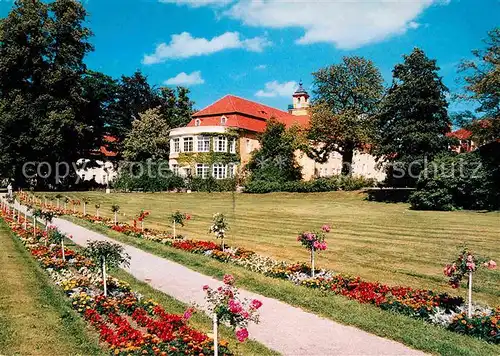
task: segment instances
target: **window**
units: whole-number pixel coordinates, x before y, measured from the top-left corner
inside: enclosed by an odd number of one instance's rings
[[[201,124],[201,120],[200,119],[196,119],[195,122],[195,126],[200,126]]]
[[[227,152],[227,137],[221,136],[219,136],[214,138],[214,151],[217,152]]]
[[[209,152],[210,150],[210,137],[206,136],[199,136],[197,139],[198,144],[197,149],[198,147],[198,152]]]
[[[234,138],[230,140],[230,153],[236,153],[236,138]]]
[[[184,152],[193,152],[193,137],[187,137],[185,138],[184,139]]]
[[[233,178],[235,177],[236,165],[232,163],[228,164],[228,171],[227,169],[228,173],[228,178]]]
[[[178,138],[174,138],[173,141],[173,152],[180,152],[180,139]]]
[[[222,116],[220,120],[221,124],[221,125],[225,125],[227,121],[227,118],[224,116]]]
[[[204,179],[208,178],[209,174],[209,168],[210,168],[208,164],[197,164],[196,167],[196,175],[201,178]]]
[[[171,169],[172,167],[172,172],[176,175],[180,174],[179,173],[179,168],[178,164],[172,164]]]
[[[220,164],[214,164],[213,167],[213,177],[216,179],[225,179],[226,177],[226,170],[227,166],[219,163]]]

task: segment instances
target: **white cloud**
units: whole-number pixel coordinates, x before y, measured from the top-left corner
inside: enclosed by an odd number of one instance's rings
[[[169,85],[179,85],[188,86],[197,85],[205,83],[205,82],[201,75],[201,71],[195,71],[190,74],[183,72],[180,73],[175,76],[164,81],[164,84]]]
[[[291,96],[296,89],[298,85],[296,81],[291,81],[280,83],[277,81],[274,81],[265,83],[265,90],[260,90],[255,93],[255,96],[262,97],[275,97],[279,96],[286,97]]]
[[[263,64],[259,65],[258,65],[253,68],[256,70],[265,70],[267,67],[267,65]]]
[[[221,51],[227,49],[232,49],[239,48],[255,52],[260,52],[266,47],[271,45],[270,41],[263,37],[258,37],[247,39],[240,39],[240,34],[237,32],[227,32],[219,36],[213,37],[212,39],[200,38],[194,38],[189,32],[185,32],[178,34],[171,35],[171,40],[169,44],[163,43],[159,44],[153,54],[145,55],[143,59],[143,64],[154,64],[163,62],[169,59],[178,59],[206,55]]]
[[[451,0],[367,0],[363,1],[335,0],[324,1],[316,0],[309,1],[293,0],[289,1],[275,0],[160,0],[196,6],[208,5],[223,8],[222,14],[240,21],[249,26],[280,29],[287,28],[300,28],[304,30],[304,35],[295,41],[299,44],[307,44],[323,42],[332,43],[343,49],[351,49],[361,47],[368,44],[379,42],[391,36],[404,34],[407,30],[416,30],[420,25],[416,20],[421,13],[432,5],[447,5]]]

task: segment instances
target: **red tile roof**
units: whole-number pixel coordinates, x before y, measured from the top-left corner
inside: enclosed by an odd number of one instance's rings
[[[472,134],[472,132],[463,128],[460,129],[449,133],[448,132],[447,136],[452,137],[454,137],[460,140],[467,140],[471,138]]]
[[[105,135],[107,136],[103,136],[103,144],[100,148],[100,152],[106,157],[113,157],[117,156],[117,153],[112,151],[108,150],[109,146],[108,143],[116,142],[117,140],[117,138],[113,136]]]
[[[225,126],[241,128],[252,131],[261,132],[265,130],[267,120],[274,118],[289,127],[295,124],[305,128],[309,123],[309,115],[295,116],[287,112],[232,95],[227,95],[214,103],[194,114],[193,119],[187,126],[195,126],[196,119],[200,119],[200,126],[223,126],[220,119],[224,115],[227,119]]]

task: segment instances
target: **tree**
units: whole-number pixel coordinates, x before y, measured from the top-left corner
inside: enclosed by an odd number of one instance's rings
[[[468,101],[476,101],[479,105],[475,110],[478,117],[469,112],[464,114],[473,120],[469,126],[473,133],[475,140],[481,142],[488,142],[500,138],[500,27],[496,27],[488,33],[488,37],[485,41],[486,49],[472,50],[475,60],[463,60],[458,71],[464,73],[465,87],[466,92],[458,97]]]
[[[138,115],[141,117],[132,123],[132,129],[126,137],[123,143],[124,149],[123,155],[127,160],[134,161],[144,161],[147,159],[151,159],[155,161],[162,159],[168,158],[169,154],[169,128],[166,122],[160,114],[160,108],[148,109],[145,113]]]
[[[123,246],[118,244],[106,241],[88,241],[87,246],[84,250],[84,255],[92,260],[102,272],[103,285],[104,291],[104,296],[107,296],[107,269],[116,268],[121,265],[125,267],[129,266],[130,256],[125,251]]]
[[[259,137],[260,147],[258,150],[254,151],[247,167],[251,174],[250,179],[254,181],[260,181],[283,182],[300,180],[302,177],[300,166],[296,162],[294,153],[296,146],[294,137],[286,131],[285,125],[273,119],[268,121],[265,132]]]
[[[392,185],[399,186],[414,186],[420,173],[424,168],[425,161],[431,161],[440,154],[448,152],[448,146],[454,142],[445,135],[450,132],[451,124],[447,111],[448,104],[445,97],[448,91],[438,74],[439,68],[434,60],[429,59],[421,49],[415,48],[411,54],[403,56],[405,62],[396,65],[393,71],[393,79],[392,84],[382,102],[379,113],[376,117],[376,125],[377,143],[375,152],[378,158],[391,163],[388,170],[387,182]]]
[[[354,151],[358,149],[363,149],[370,140],[370,136],[373,129],[372,116],[376,110],[383,93],[382,76],[372,61],[359,57],[344,57],[342,63],[329,66],[313,73],[315,86],[311,116],[310,128],[307,133],[309,144],[306,151],[310,157],[321,163],[326,162],[333,151],[342,154],[343,164],[342,174],[350,175]]]
[[[113,204],[111,207],[111,211],[114,215],[114,225],[117,225],[117,214],[120,210],[120,206],[116,204]]]
[[[93,116],[83,114],[82,105],[85,101],[82,78],[86,70],[83,60],[85,55],[93,49],[88,40],[91,35],[90,30],[82,25],[86,17],[86,11],[80,3],[72,0],[59,0],[46,4],[39,0],[17,0],[8,16],[0,22],[0,147],[2,154],[0,161],[0,173],[5,177],[14,178],[17,185],[25,185],[29,182],[22,169],[24,162],[48,162],[46,169],[36,176],[36,184],[45,186],[64,183],[55,180],[55,162],[72,162],[86,155],[95,148],[93,137],[100,132],[101,123]]]

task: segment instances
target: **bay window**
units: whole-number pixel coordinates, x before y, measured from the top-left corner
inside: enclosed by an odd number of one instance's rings
[[[183,146],[184,150],[182,151],[187,152],[193,152],[193,146],[194,148],[193,140],[194,142],[193,137],[185,137],[183,140],[184,145]]]
[[[198,144],[197,146],[198,150],[198,152],[209,152],[210,150],[210,137],[206,136],[198,136],[197,140]]]
[[[218,136],[214,138],[214,152],[227,152],[227,137],[222,136]]]
[[[225,179],[226,177],[227,171],[227,167],[225,164],[217,163],[213,165],[213,177],[216,179]]]
[[[210,168],[208,164],[197,164],[196,167],[196,175],[201,178],[204,179],[208,178],[209,174],[209,168]]]

